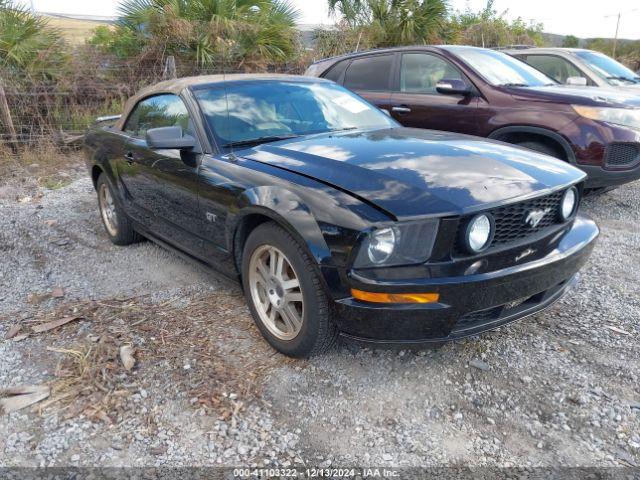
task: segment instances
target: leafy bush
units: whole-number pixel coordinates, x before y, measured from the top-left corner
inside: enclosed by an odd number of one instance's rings
[[[282,62],[293,58],[297,50],[297,34],[295,23],[298,13],[287,1],[281,0],[124,0],[120,8],[120,19],[115,28],[98,27],[90,43],[120,58],[130,58],[137,55],[149,59],[160,60],[167,55],[173,55],[177,58],[194,62],[200,66],[211,66],[222,60],[239,64],[264,64],[272,62]]]
[[[0,1],[0,68],[4,74],[17,78],[26,76],[35,79],[41,79],[50,80],[62,74],[66,65],[67,56],[64,51],[65,46],[59,33],[54,29],[50,28],[42,17],[36,16],[20,5],[7,1]]]
[[[451,29],[454,42],[489,48],[518,44],[535,45],[540,45],[544,44],[542,33],[543,27],[541,23],[527,22],[520,18],[510,21],[505,18],[507,12],[498,13],[493,7],[494,1],[488,0],[485,8],[477,12],[472,11],[468,8],[464,12],[453,15],[451,19]]]
[[[448,8],[445,0],[328,0],[331,12],[340,12],[347,26],[357,31],[360,42],[364,38],[367,46],[383,47],[410,44],[440,43],[443,35],[446,30]]]
[[[562,47],[567,48],[575,48],[579,47],[579,39],[573,35],[567,35],[563,40]]]

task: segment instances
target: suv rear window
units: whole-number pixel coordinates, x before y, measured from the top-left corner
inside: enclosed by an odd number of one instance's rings
[[[349,62],[346,60],[337,63],[332,66],[328,71],[328,72],[323,75],[323,78],[337,82],[340,78],[345,69]]]
[[[558,82],[561,83],[566,83],[567,78],[572,77],[582,77],[583,75],[575,66],[565,59],[554,55],[549,55],[534,54],[526,56],[526,63],[541,71]]]
[[[393,55],[378,55],[354,60],[347,69],[344,82],[344,86],[352,90],[379,91],[389,90],[389,81],[393,58]]]

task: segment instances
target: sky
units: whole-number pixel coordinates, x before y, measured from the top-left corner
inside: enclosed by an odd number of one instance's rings
[[[507,18],[521,17],[526,20],[532,20],[543,23],[545,32],[567,35],[571,34],[582,38],[593,37],[613,37],[616,29],[617,14],[621,13],[619,38],[640,39],[640,3],[636,0],[609,0],[605,2],[597,2],[593,0],[538,0],[534,1],[524,0],[495,0],[494,7],[500,12],[507,11]],[[109,16],[116,15],[119,0],[18,0],[28,6],[31,1],[36,11],[58,13]],[[302,13],[300,23],[313,24],[330,24],[334,21],[329,15],[326,0],[290,0]],[[450,5],[455,9],[464,10],[468,4],[474,10],[480,10],[486,4],[486,0],[449,0]]]

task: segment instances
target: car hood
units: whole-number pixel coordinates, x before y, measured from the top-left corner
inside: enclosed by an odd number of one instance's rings
[[[640,95],[623,89],[615,89],[591,87],[584,87],[564,85],[552,85],[554,86],[530,87],[501,87],[509,91],[515,100],[535,101],[552,103],[575,104],[594,106],[632,108],[640,108]]]
[[[347,192],[378,207],[395,218],[436,215],[463,214],[512,200],[528,197],[577,182],[584,178],[584,173],[563,162],[541,154],[502,143],[464,135],[407,128],[391,128],[380,130],[359,131],[317,135],[266,144],[237,153],[246,158],[265,163],[310,177]]]

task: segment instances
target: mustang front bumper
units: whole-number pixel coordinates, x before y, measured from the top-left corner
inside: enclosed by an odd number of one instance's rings
[[[440,295],[438,303],[416,304],[381,304],[359,301],[352,297],[336,300],[338,327],[343,335],[357,340],[382,343],[410,343],[439,342],[456,339],[486,331],[535,313],[553,304],[572,286],[577,282],[577,273],[587,260],[593,248],[599,232],[595,223],[587,217],[580,215],[575,220],[572,226],[547,255],[530,262],[517,264],[496,271],[454,277],[417,279],[379,282],[353,274],[350,279],[352,288],[368,291],[383,291],[394,293],[436,292]]]

